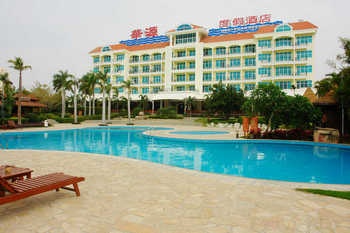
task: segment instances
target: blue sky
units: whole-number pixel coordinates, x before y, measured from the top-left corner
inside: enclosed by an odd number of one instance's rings
[[[301,0],[287,1],[265,0],[235,1],[231,0],[201,1],[179,0],[175,1],[153,0],[144,1],[140,0],[95,0],[0,0],[0,66],[8,71],[13,82],[17,87],[18,81],[18,74],[9,67],[8,60],[18,56],[23,58],[25,64],[31,65],[33,69],[23,73],[23,86],[30,90],[36,81],[52,85],[52,76],[60,70],[67,70],[79,78],[91,69],[92,62],[88,52],[98,46],[118,43],[121,40],[130,39],[131,30],[157,26],[159,35],[184,23],[190,23],[209,28],[218,27],[219,20],[253,15],[272,14],[272,21],[279,20],[286,22],[295,22],[301,19],[309,21],[319,27],[315,43],[315,76],[319,81],[324,75],[333,71],[327,64],[327,59],[335,60],[336,55],[343,52],[340,47],[339,37],[345,37],[350,38],[350,15],[348,11],[350,7],[350,1],[342,0]]]

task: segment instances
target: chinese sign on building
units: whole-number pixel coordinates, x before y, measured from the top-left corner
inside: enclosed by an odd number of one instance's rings
[[[158,36],[158,30],[157,26],[154,26],[146,28],[144,30],[138,29],[133,30],[130,35],[132,39],[138,39],[144,36],[145,37],[153,37]]]
[[[253,24],[262,23],[266,23],[271,21],[271,14],[262,14],[264,15],[256,16],[238,17],[235,18],[231,20],[232,19],[224,19],[219,21],[219,28],[224,28],[234,26],[241,26]]]

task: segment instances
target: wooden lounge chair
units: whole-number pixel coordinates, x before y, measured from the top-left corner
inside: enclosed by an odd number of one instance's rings
[[[17,180],[12,183],[5,180],[4,178],[0,177],[0,205],[10,202],[15,201],[29,197],[38,194],[53,190],[59,191],[60,188],[76,192],[76,196],[80,196],[80,192],[78,186],[78,182],[84,181],[86,179],[83,177],[77,177],[68,175],[61,173],[53,173],[46,175],[40,176],[33,178],[21,180]],[[73,188],[65,187],[69,185],[73,185]]]

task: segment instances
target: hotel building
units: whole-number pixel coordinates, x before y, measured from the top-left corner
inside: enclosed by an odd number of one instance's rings
[[[140,30],[133,31],[134,39],[126,40],[119,43],[95,48],[89,53],[92,58],[92,68],[94,72],[107,72],[109,76],[109,82],[114,86],[119,86],[119,96],[126,96],[128,92],[121,87],[123,80],[132,80],[131,98],[139,101],[141,95],[147,95],[150,100],[178,101],[191,96],[198,100],[203,100],[212,86],[220,81],[224,84],[231,84],[238,90],[248,91],[253,89],[260,83],[273,82],[282,89],[295,89],[313,86],[314,76],[314,38],[318,27],[307,21],[302,21],[291,23],[284,23],[280,21],[221,27],[208,30],[200,26],[189,24],[183,24],[161,36],[149,34],[152,28],[148,28],[144,33]],[[148,33],[149,37],[136,37]],[[153,31],[158,29],[153,27]]]

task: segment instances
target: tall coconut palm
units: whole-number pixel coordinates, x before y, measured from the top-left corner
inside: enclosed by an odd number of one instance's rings
[[[91,72],[89,72],[83,76],[82,79],[83,87],[86,88],[86,89],[90,96],[89,101],[89,117],[91,114],[91,109],[92,111],[92,115],[95,115],[95,94],[94,90],[97,84],[97,73]]]
[[[141,107],[142,105],[142,111],[145,112],[146,108],[147,105],[149,100],[147,95],[141,95],[143,94],[139,95],[140,101]]]
[[[97,83],[102,91],[102,124],[106,124],[106,105],[105,101],[106,91],[108,76],[107,78],[107,73],[98,72],[97,74],[96,72],[97,82]]]
[[[16,56],[14,60],[9,60],[7,61],[13,65],[9,66],[14,69],[19,71],[19,84],[18,91],[19,89],[18,102],[18,111],[17,109],[18,117],[18,125],[21,125],[21,115],[22,115],[21,111],[21,107],[22,89],[22,73],[23,71],[28,69],[32,69],[33,68],[29,65],[24,65],[22,58]]]
[[[111,119],[111,107],[112,95],[111,97],[112,93],[112,86],[109,82],[106,86],[106,91],[108,99],[107,115],[107,120],[110,121]]]
[[[131,90],[132,84],[131,80],[126,80],[128,81],[123,81],[122,83],[122,87],[126,89],[127,91],[127,100],[128,116],[128,124],[131,124],[131,117],[130,104],[130,100]]]
[[[64,71],[60,70],[57,74],[54,74],[53,78],[53,82],[54,90],[57,91],[61,92],[61,102],[62,106],[61,110],[61,118],[64,118],[65,114],[65,97],[66,89],[69,89],[69,87],[71,84],[69,81],[69,79],[74,77],[73,75],[68,73],[68,71]]]
[[[74,113],[74,124],[78,124],[77,113],[77,92],[79,88],[79,80],[78,80],[73,76],[68,80],[67,85],[67,89],[68,89],[73,93],[73,97]]]

